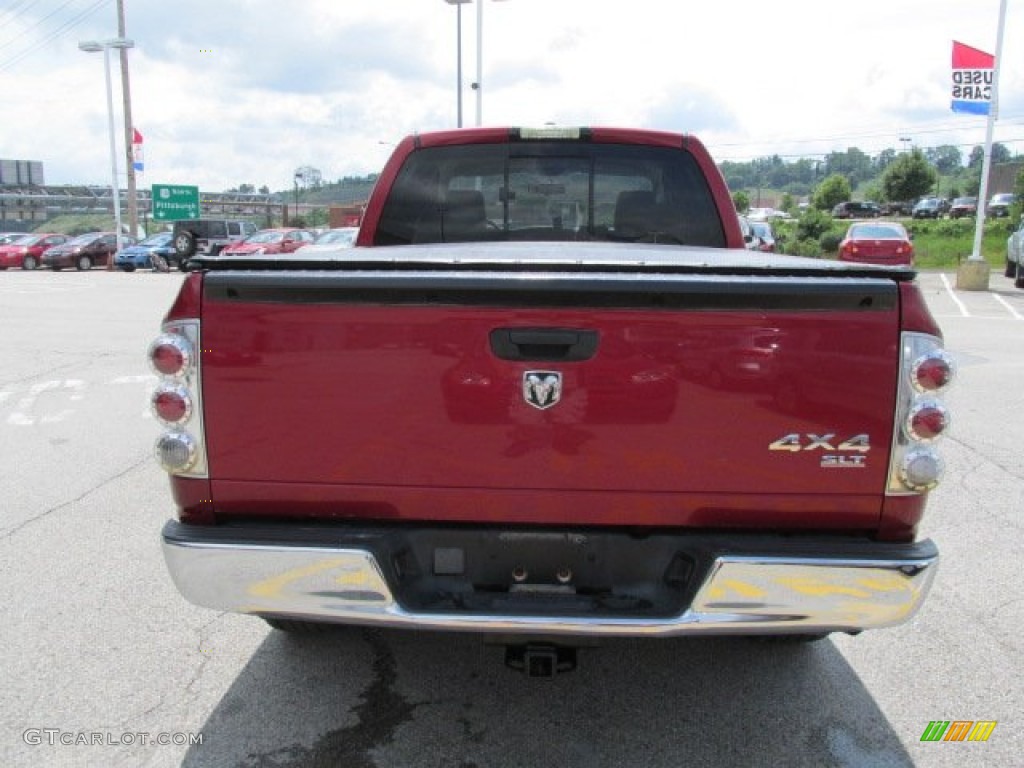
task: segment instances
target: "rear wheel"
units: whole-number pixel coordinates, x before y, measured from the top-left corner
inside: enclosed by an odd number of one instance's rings
[[[90,270],[93,264],[90,256],[84,254],[77,257],[76,264],[76,270],[83,271]]]
[[[121,269],[126,272],[131,272],[135,271],[136,267],[134,265],[130,264],[126,264],[121,266]]]
[[[1016,264],[1007,258],[1004,271],[1004,277],[1014,278],[1016,274]]]
[[[25,270],[34,270],[38,267],[38,263],[37,259],[33,256],[26,256],[21,267]]]
[[[1016,273],[1015,280],[1014,284],[1016,288],[1024,289],[1024,266],[1017,262],[1016,267]]]

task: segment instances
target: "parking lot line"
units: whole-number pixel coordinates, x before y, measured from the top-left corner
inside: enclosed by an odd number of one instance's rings
[[[971,316],[965,304],[957,297],[948,277],[945,273],[941,273],[940,276],[947,293],[960,310],[962,316],[967,317]]]
[[[993,299],[999,303],[1017,320],[1024,320],[1024,315],[1022,315],[1008,302],[1001,296],[997,294],[991,294]]]

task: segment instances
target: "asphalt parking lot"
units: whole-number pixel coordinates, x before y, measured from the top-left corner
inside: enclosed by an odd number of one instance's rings
[[[949,397],[955,425],[943,448],[948,474],[932,498],[922,532],[937,541],[943,559],[933,591],[921,612],[905,626],[793,648],[732,639],[613,641],[582,651],[579,671],[548,681],[530,680],[503,667],[501,649],[471,637],[356,629],[307,638],[283,636],[256,619],[204,610],[183,602],[167,576],[159,548],[159,527],[174,511],[166,480],[150,454],[157,427],[146,406],[153,381],[143,355],[182,279],[179,274],[0,272],[0,466],[4,467],[0,511],[0,573],[6,596],[0,608],[0,633],[5,683],[0,690],[0,766],[484,766],[1019,766],[1024,749],[1024,599],[1016,589],[1022,547],[1024,396],[1024,293],[993,271],[988,292],[957,292],[953,273],[925,272],[919,280],[959,367],[959,380]],[[986,742],[921,742],[923,731],[934,720],[997,722]]]

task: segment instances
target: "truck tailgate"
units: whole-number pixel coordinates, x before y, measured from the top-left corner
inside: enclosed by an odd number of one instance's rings
[[[570,275],[425,272],[421,274],[366,272],[219,272],[206,275],[203,300],[202,373],[207,452],[218,513],[349,515],[479,521],[721,526],[762,524],[867,529],[877,523],[886,484],[899,359],[899,300],[897,285],[885,276]]]

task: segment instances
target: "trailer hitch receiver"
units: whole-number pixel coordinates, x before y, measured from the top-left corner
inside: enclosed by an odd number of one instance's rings
[[[558,674],[575,670],[577,665],[577,649],[573,647],[545,644],[512,645],[506,646],[505,661],[507,666],[534,678],[552,678]]]

